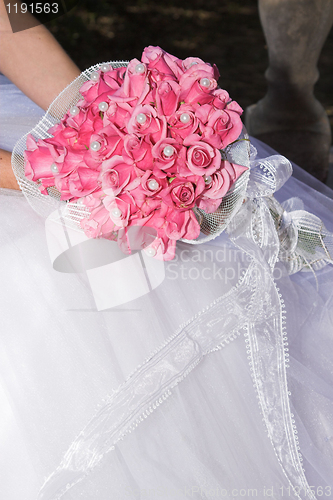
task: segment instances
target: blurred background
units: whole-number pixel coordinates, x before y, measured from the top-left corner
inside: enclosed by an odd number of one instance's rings
[[[81,0],[78,6],[65,16],[46,24],[72,58],[82,70],[96,63],[111,60],[127,60],[135,57],[140,58],[143,48],[148,45],[157,45],[176,56],[182,58],[197,56],[210,63],[216,63],[221,75],[219,83],[243,108],[258,101],[266,92],[264,73],[268,65],[267,49],[259,18],[257,0],[162,0],[158,2],[151,0]],[[320,79],[316,85],[315,94],[328,113],[333,130],[333,30],[331,30],[319,60]]]

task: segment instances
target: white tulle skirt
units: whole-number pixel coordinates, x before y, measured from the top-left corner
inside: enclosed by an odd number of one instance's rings
[[[289,277],[281,264],[276,266],[275,283],[265,273],[254,275],[250,259],[224,234],[209,243],[197,246],[179,243],[176,260],[165,264],[165,277],[160,285],[128,302],[99,311],[86,273],[61,273],[53,270],[46,239],[44,220],[34,213],[21,194],[3,189],[0,193],[1,344],[0,359],[1,498],[8,500],[64,499],[69,500],[152,499],[317,498],[333,498],[333,266],[328,266],[315,274],[303,271]],[[333,210],[332,191],[325,187],[322,194],[292,177],[276,195],[280,201],[296,196],[302,198],[306,209],[319,216],[329,230],[333,230]],[[256,142],[260,155],[268,154],[263,146]],[[270,302],[263,292],[267,285],[269,280]],[[288,351],[279,345],[281,332],[284,346],[288,340]]]

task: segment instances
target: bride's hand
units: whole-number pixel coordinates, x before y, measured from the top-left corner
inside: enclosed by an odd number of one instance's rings
[[[19,186],[16,180],[15,176],[11,167],[11,153],[7,151],[0,149],[0,188],[4,188],[13,189],[19,190]]]

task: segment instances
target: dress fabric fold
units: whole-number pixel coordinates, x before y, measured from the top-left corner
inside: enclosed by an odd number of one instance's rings
[[[176,260],[164,263],[165,278],[161,284],[140,297],[108,309],[97,310],[87,273],[60,273],[53,269],[46,241],[45,221],[32,210],[22,194],[0,189],[1,346],[0,357],[1,498],[12,500],[137,499],[163,498],[172,500],[232,498],[333,498],[333,265],[328,265],[319,270],[288,275],[285,263],[277,261],[278,242],[266,199],[257,197],[255,206],[246,201],[230,229],[214,239],[199,246],[177,242]],[[10,150],[18,139],[36,123],[41,112],[6,79],[1,77],[1,114],[14,125],[3,130],[0,147]],[[333,192],[325,186],[319,191],[292,177],[274,194],[281,204],[292,198],[302,199],[304,210],[319,216],[328,231],[333,231]],[[260,159],[275,154],[268,147],[251,138]],[[258,227],[258,220],[262,226],[257,243],[247,236]],[[304,175],[294,166],[298,176]]]

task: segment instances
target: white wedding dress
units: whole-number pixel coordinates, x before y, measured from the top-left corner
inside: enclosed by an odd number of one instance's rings
[[[1,348],[0,353],[0,415],[1,443],[0,466],[0,498],[6,500],[55,500],[166,499],[170,500],[236,498],[283,499],[333,498],[333,266],[329,265],[316,272],[300,272],[288,277],[281,262],[276,265],[274,283],[261,260],[264,248],[254,249],[254,259],[244,252],[242,239],[231,239],[224,233],[216,239],[202,245],[177,244],[177,259],[165,264],[165,278],[160,285],[132,301],[102,310],[97,310],[86,273],[60,273],[52,268],[45,236],[45,221],[33,211],[22,194],[0,189]],[[1,76],[1,148],[11,150],[18,139],[35,125],[42,112]],[[306,183],[291,177],[275,196],[281,201],[297,196],[303,200],[305,209],[321,218],[328,230],[333,231],[333,192],[296,167],[296,172]],[[254,141],[261,157],[271,154],[267,147]]]

